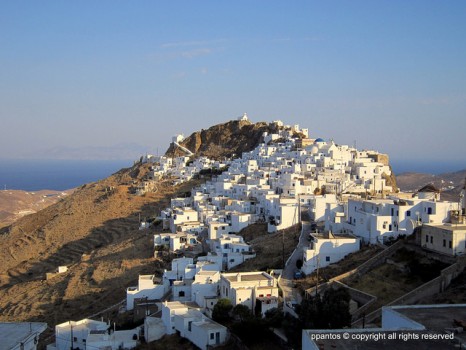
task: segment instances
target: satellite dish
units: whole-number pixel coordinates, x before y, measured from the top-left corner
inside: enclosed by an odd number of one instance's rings
[[[414,230],[417,226],[416,221],[411,219],[408,219],[406,224],[406,228],[408,232],[413,232]]]

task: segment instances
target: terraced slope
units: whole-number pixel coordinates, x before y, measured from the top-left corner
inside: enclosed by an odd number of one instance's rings
[[[129,169],[125,169],[104,180],[86,185],[76,190],[72,195],[41,211],[21,219],[11,226],[1,230],[0,239],[0,321],[37,321],[46,322],[51,326],[70,319],[79,319],[90,316],[119,302],[125,297],[125,288],[135,284],[139,273],[162,273],[165,263],[152,257],[152,230],[139,230],[139,218],[155,217],[160,209],[167,206],[171,197],[190,189],[195,183],[189,183],[174,188],[168,181],[159,183],[157,192],[139,196],[130,193],[130,186],[143,178],[148,170],[147,164]],[[67,272],[46,280],[46,273],[53,272],[61,265],[69,266]]]

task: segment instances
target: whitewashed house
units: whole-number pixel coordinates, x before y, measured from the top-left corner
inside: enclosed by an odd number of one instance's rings
[[[55,343],[54,348],[58,350],[81,349],[86,349],[87,341],[88,337],[91,333],[104,335],[108,336],[110,325],[104,322],[88,319],[84,319],[79,321],[68,321],[55,326]]]
[[[441,202],[429,200],[417,199],[408,200],[392,198],[388,199],[358,200],[354,199],[348,199],[348,208],[347,221],[344,226],[347,231],[361,238],[366,242],[372,244],[386,240],[391,237],[395,238],[401,234],[408,235],[412,234],[415,227],[422,223],[439,224],[449,222],[451,211],[458,209],[458,203],[450,202]]]
[[[223,258],[223,269],[230,269],[236,266],[241,264],[245,261],[253,258],[256,256],[255,253],[249,245],[245,243],[243,237],[231,234],[229,235],[223,235],[219,238],[211,241],[211,251],[215,253]]]
[[[423,224],[421,232],[421,246],[426,249],[450,256],[466,255],[466,224],[458,224],[446,223],[444,224]]]
[[[200,270],[196,275],[191,287],[191,301],[196,303],[204,310],[207,306],[207,300],[213,297],[217,297],[218,293],[218,288],[220,277],[220,271],[210,271]]]
[[[250,310],[254,312],[257,298],[270,297],[274,297],[278,298],[278,290],[275,278],[265,272],[260,271],[258,272],[230,273],[222,273],[220,281],[220,298],[226,298],[230,300],[233,306],[241,304],[247,306]]]
[[[274,232],[290,227],[299,223],[300,221],[298,200],[295,198],[288,198],[282,197],[280,198],[272,198],[267,205],[269,209],[267,214],[268,218],[268,232],[270,233]]]
[[[310,274],[319,268],[322,268],[341,260],[348,254],[358,251],[360,248],[360,239],[352,235],[336,234],[328,233],[324,234],[312,233],[310,235],[311,241],[307,248],[303,248],[303,265],[301,269],[305,274]]]
[[[169,219],[170,221],[169,226],[170,224],[170,230],[173,234],[177,232],[177,226],[183,224],[187,222],[199,222],[198,212],[195,210],[189,207],[185,207],[183,208],[176,208],[174,209],[172,214]]]
[[[155,282],[155,275],[139,275],[138,282],[138,286],[132,286],[127,288],[126,293],[126,307],[128,311],[133,310],[134,306],[134,299],[145,298],[152,300],[157,299],[161,299],[167,291],[165,287],[160,284]]]
[[[197,309],[193,308],[189,308],[185,305],[178,302],[166,302],[162,304],[162,320],[167,330],[167,334],[173,334],[177,331],[182,337],[186,338],[198,347],[203,350],[222,344],[226,342],[228,333],[227,328],[213,321],[203,314]]]
[[[318,195],[310,196],[309,201],[309,206],[308,210],[310,219],[314,221],[325,221],[325,213],[327,208],[330,210],[338,206],[338,202],[335,194],[326,194],[324,195]]]

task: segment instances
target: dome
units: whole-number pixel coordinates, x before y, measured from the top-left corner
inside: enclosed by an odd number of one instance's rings
[[[320,143],[325,142],[324,139],[320,138],[317,138],[315,141],[315,143]]]

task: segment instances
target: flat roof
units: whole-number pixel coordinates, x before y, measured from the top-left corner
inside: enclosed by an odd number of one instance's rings
[[[417,305],[406,307],[392,307],[393,310],[407,317],[412,320],[424,325],[427,329],[435,331],[442,331],[448,328],[454,328],[459,326],[454,324],[454,320],[466,322],[466,304],[448,304],[444,305]],[[458,334],[464,338],[464,342],[466,343],[466,334]]]
[[[203,320],[195,322],[192,323],[199,327],[209,329],[226,329],[226,327],[210,319],[203,319]]]
[[[264,272],[256,272],[258,273],[250,274],[246,274],[238,273],[230,275],[226,274],[222,275],[227,279],[232,282],[238,282],[238,276],[241,276],[241,281],[250,281],[267,280],[271,279],[271,278],[265,275]]]
[[[466,225],[464,224],[423,224],[426,226],[438,228],[445,230],[451,231],[462,230],[466,230]]]
[[[330,236],[330,233],[326,232],[310,232],[309,234],[319,239],[328,239],[332,240],[333,239],[342,239],[346,238],[357,239],[359,238],[355,236],[347,233],[332,233]]]
[[[1,342],[0,349],[10,349],[16,347],[22,341],[26,340],[30,337],[38,336],[47,329],[47,323],[31,322],[9,322],[7,323],[0,323],[0,336]]]

